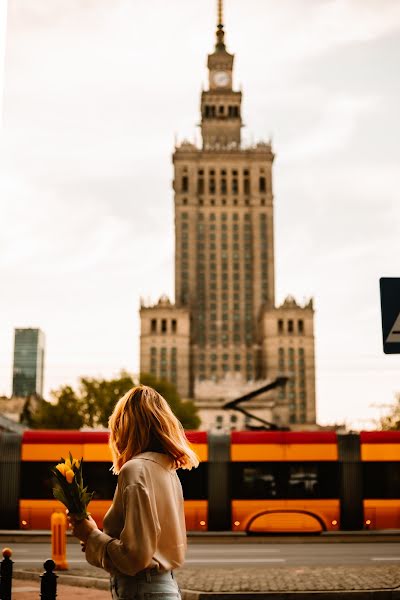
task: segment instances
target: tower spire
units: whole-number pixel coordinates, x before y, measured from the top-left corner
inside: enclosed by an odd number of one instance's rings
[[[223,28],[224,27],[223,22],[223,0],[218,0],[217,5],[217,26],[216,39],[217,37],[216,49],[222,50],[225,49],[224,36],[225,34]]]
[[[223,19],[223,0],[218,0],[218,21],[217,25],[221,24],[222,27]]]

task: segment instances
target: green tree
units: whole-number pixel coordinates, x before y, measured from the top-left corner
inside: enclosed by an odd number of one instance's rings
[[[48,402],[42,399],[39,402],[35,411],[31,411],[28,404],[25,414],[25,419],[28,425],[35,429],[80,429],[85,423],[84,416],[82,410],[82,404],[79,398],[70,386],[65,386],[51,393],[52,397],[55,402]]]
[[[400,394],[397,394],[395,402],[392,407],[389,413],[385,416],[380,419],[380,428],[383,430],[400,430]]]
[[[77,393],[71,386],[64,386],[57,390],[52,392],[52,402],[48,402],[42,399],[35,399],[35,405],[33,399],[25,404],[22,417],[25,423],[32,428],[55,429],[79,429],[84,426],[92,427],[101,426],[107,427],[109,418],[117,401],[128,391],[138,383],[129,373],[122,371],[119,376],[110,380],[81,377]],[[190,401],[182,401],[174,385],[166,380],[159,380],[148,374],[141,374],[140,382],[154,388],[166,399],[174,413],[181,422],[185,429],[197,429],[200,424],[196,406]]]
[[[186,430],[196,430],[200,425],[200,420],[197,408],[192,401],[183,401],[178,393],[174,384],[166,380],[155,378],[152,374],[142,373],[140,376],[140,383],[154,388],[157,392],[163,396],[170,406],[175,415],[179,419]]]
[[[130,389],[135,385],[135,382],[130,374],[122,370],[119,377],[110,380],[90,378],[80,378],[80,384],[79,395],[82,405],[85,417],[85,425],[92,427],[99,425],[107,427],[109,418],[117,401]]]

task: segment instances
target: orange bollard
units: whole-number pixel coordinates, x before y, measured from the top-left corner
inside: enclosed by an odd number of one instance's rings
[[[67,519],[65,514],[61,512],[54,512],[51,516],[51,528],[52,550],[52,558],[56,565],[56,569],[61,570],[68,570],[68,564],[66,558],[66,537]]]

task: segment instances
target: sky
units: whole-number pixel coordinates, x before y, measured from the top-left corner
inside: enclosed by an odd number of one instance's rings
[[[198,128],[200,93],[207,80],[206,55],[213,50],[216,15],[216,0],[8,0],[0,0],[0,90],[2,94],[2,128],[0,138],[0,394],[11,394],[13,335],[14,327],[40,327],[46,334],[45,393],[64,384],[76,385],[78,376],[113,377],[123,368],[135,373],[139,370],[139,297],[155,302],[163,292],[173,296],[174,276],[172,160],[175,139],[200,140]],[[400,157],[400,1],[390,0],[225,0],[226,48],[235,54],[234,82],[243,89],[244,143],[271,139],[276,156],[273,171],[275,218],[276,294],[278,305],[289,293],[302,302],[312,296],[315,303],[317,414],[319,423],[344,422],[355,428],[371,428],[400,390],[399,356],[383,354],[379,290],[380,276],[400,276],[400,205],[399,201]]]

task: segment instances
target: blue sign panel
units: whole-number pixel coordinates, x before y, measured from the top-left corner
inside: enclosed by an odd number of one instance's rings
[[[385,354],[400,354],[400,278],[380,278],[381,307],[382,319],[383,343],[383,349]]]

